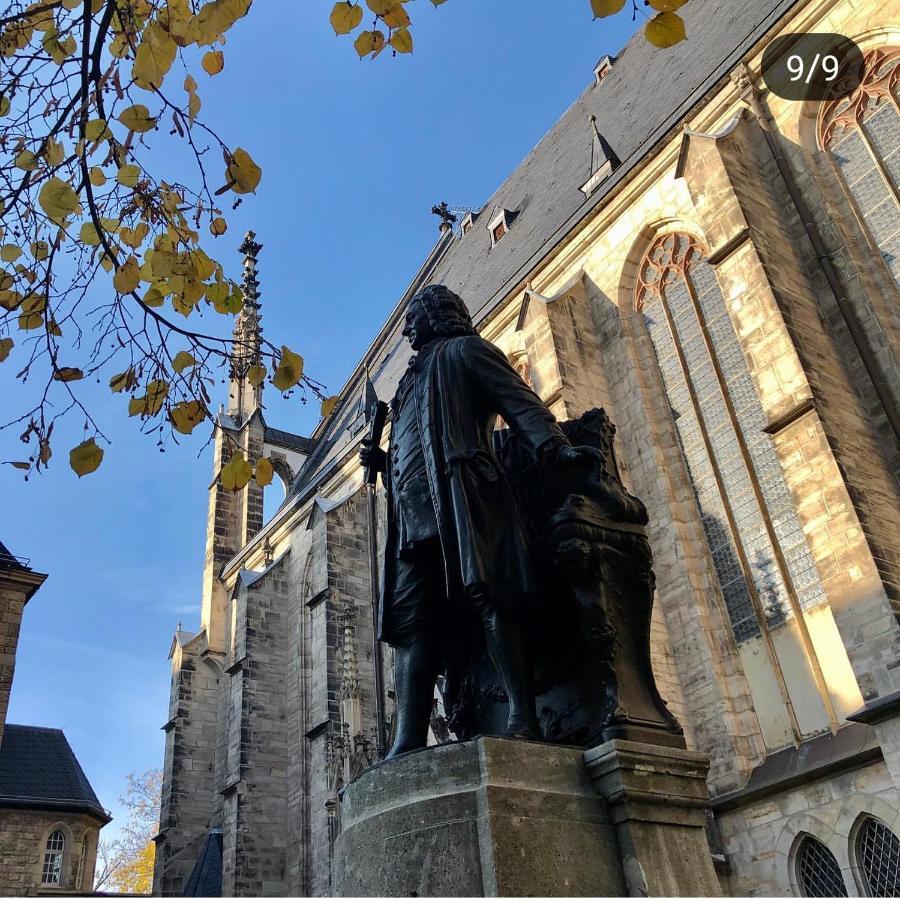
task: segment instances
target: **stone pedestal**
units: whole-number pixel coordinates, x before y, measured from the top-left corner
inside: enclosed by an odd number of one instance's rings
[[[706,779],[709,763],[702,754],[679,749],[619,740],[613,740],[585,752],[585,762],[598,794],[605,799],[616,828],[627,892],[632,896],[720,896],[722,891],[714,867],[705,831],[706,811],[709,801]]]
[[[332,886],[335,896],[623,896],[625,888],[614,829],[604,802],[593,791],[581,750],[492,738],[478,738],[467,742],[440,746],[404,756],[369,769],[346,788],[341,807],[342,830],[334,849]]]
[[[707,760],[700,753],[615,739],[589,751],[550,745],[485,737],[411,753],[369,769],[345,789],[341,806],[342,831],[335,844],[331,884],[335,896],[719,896],[721,892],[705,833]]]

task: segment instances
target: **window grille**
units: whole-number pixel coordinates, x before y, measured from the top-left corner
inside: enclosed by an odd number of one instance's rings
[[[900,285],[900,106],[897,101],[900,90],[900,48],[874,50],[864,55],[864,77],[859,87],[848,96],[822,103],[819,120],[819,145],[828,151],[864,224],[896,282]]]
[[[804,897],[844,897],[848,896],[840,867],[834,855],[824,844],[810,835],[803,836],[797,855],[797,868],[800,887]]]
[[[42,884],[49,885],[59,885],[61,880],[61,872],[65,846],[65,838],[62,831],[57,830],[52,832],[47,841],[42,870]]]
[[[900,893],[900,840],[894,832],[881,822],[873,818],[867,818],[858,833],[856,841],[856,852],[858,864],[865,881],[865,888],[868,895],[874,897],[897,897]]]
[[[766,418],[713,269],[705,260],[697,242],[687,235],[669,234],[656,239],[642,262],[636,298],[650,336],[699,508],[703,526],[735,638],[740,643],[760,635],[762,627],[776,626],[792,615],[791,591],[800,609],[814,608],[824,600],[824,592],[770,436],[764,432]]]

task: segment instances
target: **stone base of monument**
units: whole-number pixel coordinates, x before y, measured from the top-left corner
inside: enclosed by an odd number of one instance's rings
[[[484,737],[407,754],[367,770],[345,789],[341,805],[341,832],[335,843],[331,885],[335,896],[542,896],[717,895],[721,893],[705,837],[704,822],[706,761],[699,753],[615,740],[589,751],[538,743]]]

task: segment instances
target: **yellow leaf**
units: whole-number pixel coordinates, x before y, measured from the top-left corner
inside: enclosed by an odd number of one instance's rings
[[[148,383],[144,400],[145,404],[144,414],[150,416],[156,415],[162,408],[164,401],[168,394],[168,386],[165,381],[159,380],[155,380]]]
[[[162,293],[157,287],[151,287],[145,294],[141,301],[148,307],[159,307],[164,305],[164,298]]]
[[[92,222],[86,222],[82,224],[79,235],[79,240],[84,244],[90,246],[98,246],[100,243],[100,237],[95,227]]]
[[[30,313],[22,312],[19,317],[18,322],[19,328],[22,330],[33,330],[42,326],[43,324],[43,315],[40,313]]]
[[[223,70],[224,66],[224,55],[222,51],[209,51],[201,58],[201,66],[210,76],[214,76]]]
[[[119,294],[124,294],[132,292],[137,288],[140,281],[140,276],[138,263],[136,257],[132,255],[117,270],[113,278],[113,286]]]
[[[116,178],[118,182],[124,186],[133,188],[137,185],[140,174],[140,168],[134,164],[125,164],[118,170]]]
[[[11,350],[14,345],[14,341],[11,338],[5,337],[0,339],[0,362],[4,361],[8,357]]]
[[[67,216],[80,210],[77,194],[70,184],[54,176],[46,180],[42,186],[38,196],[38,202],[45,214],[55,223],[60,224]]]
[[[149,227],[145,222],[141,222],[134,228],[127,227],[122,227],[120,231],[119,236],[122,242],[133,249],[140,247],[149,232]]]
[[[16,167],[25,171],[34,171],[38,166],[37,158],[33,152],[28,150],[22,150],[16,157],[14,162]]]
[[[0,95],[0,117],[5,116],[9,113],[10,107],[10,102],[9,98],[4,95]]]
[[[180,373],[185,369],[196,365],[196,360],[188,351],[179,351],[174,358],[172,362],[173,367],[176,372]]]
[[[210,232],[215,236],[219,236],[225,234],[227,230],[227,223],[225,219],[221,217],[215,217],[210,224]]]
[[[657,47],[665,49],[674,45],[685,39],[686,36],[684,22],[676,12],[660,12],[646,25],[644,33],[648,42]]]
[[[226,175],[231,188],[236,193],[241,194],[254,192],[261,179],[261,170],[255,163],[247,151],[238,147],[231,156],[230,161],[227,166]]]
[[[290,350],[286,346],[282,346],[282,354],[272,380],[273,384],[281,391],[285,391],[297,384],[303,376],[303,358]]]
[[[21,311],[28,314],[35,313],[43,313],[46,308],[46,294],[30,293],[23,301],[21,307]]]
[[[384,14],[383,19],[386,25],[392,28],[403,28],[407,27],[411,24],[409,16],[402,5],[398,4]]]
[[[9,310],[13,310],[17,308],[21,302],[21,297],[17,292],[4,289],[0,291],[0,308]]]
[[[134,104],[121,112],[117,118],[129,131],[143,133],[152,130],[156,124],[156,119],[150,115],[148,107],[142,104]]]
[[[124,390],[129,390],[135,386],[137,382],[136,376],[132,368],[130,368],[124,372],[113,376],[108,383],[113,393],[118,393]]]
[[[255,472],[255,479],[258,485],[262,487],[266,487],[273,481],[274,469],[272,464],[268,458],[262,457],[257,462]]]
[[[223,466],[220,472],[220,482],[225,490],[238,491],[247,485],[253,473],[250,463],[246,460],[241,452],[237,450],[228,463]]]
[[[49,254],[49,246],[47,242],[42,240],[38,240],[30,245],[30,250],[32,255],[37,262],[46,259]]]
[[[334,29],[336,34],[341,35],[349,33],[359,26],[363,18],[363,10],[360,5],[351,3],[346,0],[339,0],[335,4],[330,17],[331,24]]]
[[[685,4],[688,0],[647,0],[650,7],[659,12],[672,12],[676,11]]]
[[[619,12],[624,7],[626,0],[591,0],[591,6],[594,18],[605,17],[612,15]]]
[[[89,179],[92,185],[99,187],[104,185],[108,179],[99,166],[93,166],[89,172]]]
[[[0,258],[5,262],[14,262],[22,254],[22,250],[18,246],[11,244],[7,244],[0,247]]]
[[[396,52],[402,54],[411,53],[413,49],[413,41],[410,31],[405,27],[398,27],[391,36],[390,43]]]
[[[47,330],[50,335],[57,336],[62,336],[62,331],[55,319],[51,318],[47,325]]]
[[[212,0],[203,5],[194,21],[194,34],[197,44],[202,46],[211,43],[220,35],[224,34],[234,23],[238,19],[246,15],[250,7],[252,0]]]
[[[339,395],[336,395],[323,399],[321,403],[321,415],[324,417],[328,417],[334,410],[337,405],[339,399]]]
[[[47,142],[44,152],[44,157],[50,166],[59,166],[64,161],[64,145],[60,142],[55,141],[52,137]]]
[[[368,8],[376,15],[383,16],[390,12],[398,3],[398,0],[366,0]]]
[[[359,35],[354,43],[354,47],[361,59],[370,54],[374,55],[380,52],[385,45],[385,38],[383,33],[376,29],[371,31],[364,31]]]
[[[137,86],[146,90],[160,87],[174,60],[177,52],[177,45],[170,35],[157,20],[152,20],[145,28],[135,56],[132,75]]]
[[[62,367],[55,370],[53,374],[53,379],[59,381],[66,382],[83,379],[84,373],[80,369],[72,367]]]
[[[266,368],[260,364],[250,365],[247,371],[247,379],[251,386],[256,387],[260,385],[265,379],[267,372]]]
[[[88,121],[85,126],[85,136],[87,140],[92,141],[106,140],[111,136],[106,119],[100,118]]]
[[[178,403],[169,411],[169,418],[175,430],[183,434],[191,434],[195,427],[204,420],[206,412],[204,407],[197,399]]]
[[[47,464],[52,456],[52,450],[49,442],[46,438],[40,439],[39,457],[41,464]]]
[[[100,466],[104,455],[104,450],[97,445],[94,438],[89,438],[70,451],[70,465],[79,477],[92,473]]]

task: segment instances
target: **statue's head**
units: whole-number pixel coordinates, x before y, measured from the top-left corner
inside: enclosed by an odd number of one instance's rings
[[[408,338],[413,349],[419,350],[436,338],[476,334],[470,315],[462,299],[447,287],[442,285],[430,285],[414,296],[407,309],[403,334]]]

